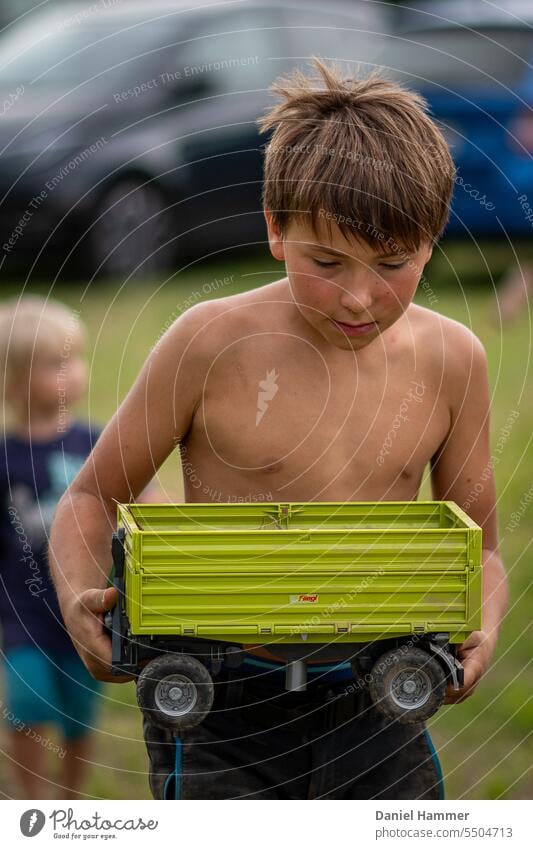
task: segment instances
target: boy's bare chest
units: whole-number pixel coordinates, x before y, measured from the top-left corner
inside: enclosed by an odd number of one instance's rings
[[[392,487],[390,498],[413,497],[425,465],[444,439],[449,423],[443,404],[424,372],[388,362],[386,368],[371,375],[363,373],[349,357],[343,368],[333,367],[316,356],[307,361],[269,358],[247,359],[227,357],[225,367],[219,362],[207,376],[201,401],[187,445],[203,468],[203,474],[216,477],[220,474],[235,487],[239,481],[288,499],[317,497],[321,500],[382,497]]]

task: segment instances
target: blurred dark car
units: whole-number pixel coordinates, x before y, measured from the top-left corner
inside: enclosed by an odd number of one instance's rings
[[[378,35],[387,29],[387,17],[370,3],[320,4],[213,3],[190,10],[191,2],[107,2],[102,4],[62,6],[29,16],[0,41],[0,192],[1,260],[4,274],[20,264],[35,273],[52,256],[58,273],[67,262],[87,274],[157,274],[188,258],[266,239],[260,200],[262,157],[266,137],[259,135],[255,120],[273,100],[267,89],[274,78],[296,65],[308,68],[310,55],[371,65]]]
[[[451,215],[446,234],[458,235],[491,236],[496,235],[531,236],[533,223],[533,5],[522,2],[501,2],[497,4],[463,0],[459,2],[435,2],[412,4],[401,10],[399,36],[389,54],[388,63],[407,84],[418,89],[429,101],[432,111],[448,139],[458,169]]]

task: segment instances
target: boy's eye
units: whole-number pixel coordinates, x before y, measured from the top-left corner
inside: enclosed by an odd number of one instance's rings
[[[398,269],[403,268],[407,264],[407,260],[406,260],[399,263],[380,263],[381,266],[388,269]]]
[[[338,265],[338,263],[334,261],[326,261],[313,258],[313,260],[318,266],[323,267],[329,267]]]

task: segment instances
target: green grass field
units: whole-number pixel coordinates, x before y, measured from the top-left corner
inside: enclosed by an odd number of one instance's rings
[[[532,797],[531,752],[527,739],[533,728],[530,615],[533,604],[530,576],[532,507],[526,509],[515,530],[505,530],[531,485],[531,436],[533,429],[530,314],[526,311],[511,327],[502,330],[490,320],[495,301],[493,276],[500,276],[510,256],[508,249],[492,245],[482,253],[458,245],[434,258],[426,274],[434,294],[433,308],[470,326],[480,337],[488,350],[493,396],[493,451],[498,446],[496,467],[502,549],[511,587],[511,608],[503,628],[494,664],[474,696],[459,706],[444,707],[429,725],[442,764],[448,798],[494,799],[499,798],[519,799]],[[270,282],[283,276],[283,267],[264,254],[236,262],[199,264],[166,282],[141,283],[124,288],[112,283],[93,284],[84,295],[80,284],[53,289],[53,295],[78,310],[89,328],[92,346],[90,388],[86,403],[79,408],[79,414],[103,423],[111,416],[131,385],[146,356],[164,330],[181,311],[201,299],[226,295]],[[151,799],[147,781],[146,756],[133,684],[105,686],[98,726],[95,732],[95,752],[86,791],[88,798],[123,799]],[[170,498],[181,499],[182,485],[179,459],[175,453],[162,467],[157,479]],[[0,789],[9,796],[9,767],[5,758],[0,773]],[[513,410],[519,412],[508,437],[501,439],[501,431]],[[20,286],[3,287],[5,295],[19,293]],[[420,290],[417,302],[427,306],[427,294]],[[31,286],[31,291],[48,292],[48,285]],[[427,478],[421,496],[430,497]]]

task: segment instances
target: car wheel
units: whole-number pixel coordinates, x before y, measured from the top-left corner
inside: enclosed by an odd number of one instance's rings
[[[97,206],[94,225],[91,231],[90,245],[91,261],[98,276],[108,276],[143,278],[160,274],[168,270],[171,266],[175,251],[173,236],[172,216],[162,192],[153,185],[134,178],[118,182],[108,190]]]

